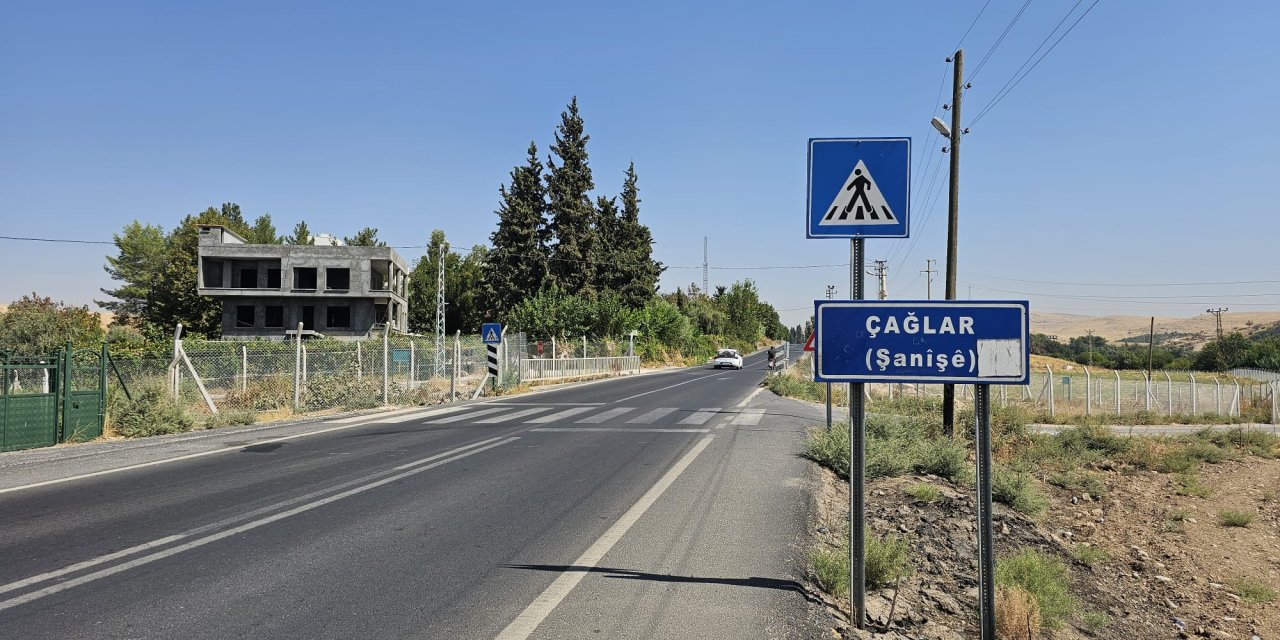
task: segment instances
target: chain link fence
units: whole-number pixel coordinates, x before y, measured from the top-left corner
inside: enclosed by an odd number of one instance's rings
[[[1156,371],[1148,378],[1145,371],[1096,370],[1083,366],[1061,366],[1056,370],[1044,366],[1031,371],[1029,385],[996,385],[991,394],[992,403],[998,406],[1022,405],[1042,411],[1052,418],[1082,416],[1126,416],[1147,423],[1168,419],[1174,423],[1197,417],[1203,421],[1211,416],[1257,422],[1280,423],[1280,374],[1258,370],[1230,373],[1174,371]],[[865,385],[868,396],[892,399],[896,397],[941,398],[943,385],[902,383]],[[956,385],[956,398],[961,401],[972,402],[974,385]],[[812,356],[800,363],[811,373]]]
[[[626,358],[627,342],[586,340],[585,349],[581,340],[528,340],[523,333],[507,332],[498,348],[500,375],[496,381],[488,379],[487,348],[478,335],[429,336],[391,335],[363,341],[312,340],[292,341],[179,341],[173,357],[129,357],[117,355],[114,360],[121,379],[130,389],[156,387],[175,397],[184,410],[197,414],[267,414],[268,419],[291,414],[358,410],[387,405],[427,405],[472,397],[483,392],[500,393],[530,381],[639,372],[639,358]]]

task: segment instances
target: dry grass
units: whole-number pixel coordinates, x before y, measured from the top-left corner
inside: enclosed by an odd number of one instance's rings
[[[1041,630],[1041,613],[1035,599],[1017,585],[997,590],[995,602],[995,616],[997,637],[1003,640],[1026,640],[1038,638]]]

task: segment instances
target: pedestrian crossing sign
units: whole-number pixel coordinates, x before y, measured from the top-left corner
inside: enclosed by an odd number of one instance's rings
[[[481,328],[482,344],[500,344],[502,341],[502,325],[499,323],[484,323]]]
[[[910,163],[910,138],[817,138],[809,140],[808,169],[808,206],[806,238],[880,237],[903,238],[909,237]]]

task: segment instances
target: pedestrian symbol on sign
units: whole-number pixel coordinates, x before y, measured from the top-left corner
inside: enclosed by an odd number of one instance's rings
[[[493,329],[491,327],[485,336],[485,342],[495,342],[500,341],[496,331]]]
[[[863,161],[859,160],[828,208],[828,212],[819,223],[819,226],[836,225],[898,225],[898,221],[884,196],[879,189]]]

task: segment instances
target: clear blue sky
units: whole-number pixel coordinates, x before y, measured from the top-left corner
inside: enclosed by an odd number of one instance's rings
[[[0,9],[0,235],[105,240],[133,218],[171,228],[183,215],[233,200],[251,217],[269,211],[283,233],[304,218],[313,231],[344,235],[374,225],[392,245],[422,245],[440,227],[456,247],[485,242],[496,221],[497,189],[534,139],[545,154],[561,110],[577,94],[590,136],[589,153],[599,193],[617,193],[626,164],[634,159],[657,257],[668,265],[663,290],[701,280],[702,238],[709,235],[712,286],[750,276],[788,324],[800,323],[829,283],[847,294],[848,268],[733,270],[748,267],[848,263],[848,241],[804,239],[806,139],[824,136],[913,136],[916,146],[911,240],[868,240],[868,258],[889,258],[891,297],[925,297],[925,259],[945,260],[945,169],[931,182],[944,140],[926,124],[932,115],[948,117],[937,103],[947,57],[984,5],[984,0],[922,2],[542,3],[11,2]],[[1280,311],[1280,221],[1273,193],[1280,170],[1280,126],[1276,122],[1279,6],[1274,3],[1102,0],[1034,71],[966,136],[962,150],[959,293],[976,298],[1029,298],[1035,311],[1193,315],[1210,306]],[[1076,2],[1056,0],[1032,2],[982,68],[980,64],[1024,2],[993,0],[963,42],[970,81],[964,112],[969,123]],[[0,302],[34,292],[88,304],[109,281],[101,267],[112,246],[0,242]],[[1193,283],[1262,281],[1238,286]]]

